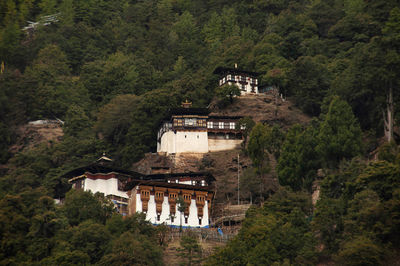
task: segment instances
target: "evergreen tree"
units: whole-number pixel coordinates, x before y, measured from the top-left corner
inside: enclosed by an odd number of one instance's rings
[[[327,167],[334,167],[338,166],[339,162],[344,159],[348,159],[361,154],[362,150],[361,130],[357,120],[353,114],[350,106],[345,102],[336,96],[331,99],[327,113],[323,116],[318,137],[318,145],[316,146],[316,150],[321,157],[323,165]]]

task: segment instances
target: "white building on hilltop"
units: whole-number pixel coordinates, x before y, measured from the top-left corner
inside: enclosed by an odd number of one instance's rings
[[[220,77],[219,82],[219,86],[222,86],[226,84],[238,86],[241,92],[241,95],[252,94],[259,94],[258,85],[258,81],[257,77],[259,74],[255,72],[251,72],[238,69],[235,64],[235,68],[231,68],[219,67],[215,69],[214,74],[218,74]]]
[[[187,102],[182,105],[186,107],[172,109],[167,120],[163,122],[159,130],[157,138],[157,152],[170,154],[183,153],[206,153],[210,152],[234,149],[240,145],[243,140],[243,128],[239,126],[238,122],[241,116],[208,116],[209,110],[205,108],[190,108],[190,103]]]

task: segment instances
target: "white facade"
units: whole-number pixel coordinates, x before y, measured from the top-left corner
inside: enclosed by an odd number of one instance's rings
[[[259,93],[258,88],[258,82],[257,78],[250,77],[243,74],[242,75],[238,75],[228,74],[220,79],[219,84],[221,86],[226,84],[238,86],[241,92],[241,95],[250,94],[257,94]]]
[[[208,227],[209,225],[208,203],[206,200],[203,210],[203,215],[202,220],[200,225],[197,209],[196,202],[193,198],[189,207],[189,214],[186,224],[184,213],[181,214],[178,210],[178,208],[176,205],[176,211],[173,223],[170,218],[170,207],[168,201],[168,197],[164,195],[164,200],[162,206],[162,210],[159,221],[157,218],[156,205],[154,195],[150,195],[150,199],[148,202],[148,210],[146,214],[146,220],[148,220],[154,224],[160,224],[165,223],[165,224],[179,227],[182,217],[182,227]],[[140,194],[136,194],[136,212],[142,212],[142,203]]]
[[[97,192],[104,193],[104,196],[113,195],[128,199],[129,198],[127,193],[123,191],[118,190],[118,179],[116,178],[102,179],[95,179],[85,178],[84,181],[83,187],[84,191],[91,191],[93,194]]]
[[[157,152],[166,152],[167,154],[174,153],[208,153],[208,137],[206,131],[177,131],[175,132],[171,130],[164,133],[161,137],[161,141],[157,143]]]

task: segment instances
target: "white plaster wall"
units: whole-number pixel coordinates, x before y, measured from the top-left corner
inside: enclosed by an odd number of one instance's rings
[[[178,211],[176,205],[176,211],[174,221],[173,223],[169,218],[170,210],[167,196],[164,197],[164,201],[162,207],[162,212],[160,217],[160,221],[157,221],[156,204],[154,199],[154,195],[150,195],[150,199],[148,203],[148,210],[146,214],[146,220],[148,220],[154,224],[160,224],[164,223],[168,225],[180,226],[180,212]],[[203,214],[202,223],[200,226],[199,222],[196,204],[195,199],[192,198],[189,212],[188,223],[185,223],[184,215],[182,212],[182,227],[205,227],[209,225],[208,204],[207,200],[203,209]],[[140,198],[140,194],[136,194],[136,212],[142,212],[142,203]]]
[[[208,144],[210,153],[211,152],[218,151],[229,150],[237,148],[242,142],[244,140],[238,139],[208,139]]]
[[[157,152],[166,152],[167,154],[174,153],[208,153],[208,139],[206,131],[202,132],[190,131],[177,131],[175,134],[172,130],[167,132],[161,137],[161,142],[157,146]]]
[[[179,131],[177,132],[176,133],[176,153],[191,153],[189,152],[196,153],[207,153],[208,151],[208,138],[207,133],[206,131],[202,132],[197,132]]]
[[[87,191],[91,191],[92,193],[101,192],[99,193],[104,193],[104,196],[110,195],[114,195],[126,198],[128,199],[129,198],[126,192],[125,192],[118,190],[118,179],[116,178],[110,178],[106,180],[104,179],[97,179],[93,180],[93,179],[86,178],[84,184],[84,190]]]
[[[172,131],[168,131],[164,133],[161,138],[161,143],[157,143],[157,152],[176,153],[176,134]]]

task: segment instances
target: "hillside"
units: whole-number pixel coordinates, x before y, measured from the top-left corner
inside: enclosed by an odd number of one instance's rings
[[[219,109],[215,102],[211,103],[211,111],[210,115],[221,115],[251,117],[256,122],[264,122],[271,125],[278,124],[281,128],[286,130],[295,124],[300,124],[305,125],[310,121],[310,117],[304,113],[294,105],[292,101],[288,100],[284,100],[271,93],[266,94],[252,95],[246,95],[238,97],[232,104],[223,109]]]
[[[131,169],[146,174],[161,172],[185,172],[208,171],[212,173],[216,179],[216,188],[215,203],[219,206],[223,206],[224,204],[237,202],[237,179],[238,165],[237,158],[240,154],[239,166],[239,170],[242,175],[244,170],[251,167],[252,163],[248,156],[239,147],[235,150],[231,150],[216,152],[212,152],[205,154],[196,154],[186,153],[167,156],[163,154],[150,153],[146,154],[144,158],[133,165]],[[261,94],[259,95],[246,95],[235,98],[233,104],[229,105],[223,109],[219,109],[216,104],[212,103],[210,107],[211,111],[210,115],[237,116],[250,117],[256,122],[262,122],[271,125],[278,125],[284,132],[295,124],[299,124],[306,125],[310,120],[310,118],[293,105],[289,100],[278,99],[277,104],[275,96],[271,94]],[[278,185],[275,172],[276,162],[272,156],[271,161],[271,172],[266,182],[272,191],[276,190]],[[248,192],[243,192],[242,201],[249,202]],[[220,209],[213,210],[218,213]]]
[[[400,96],[400,0],[267,0],[263,1],[227,0],[198,1],[158,0],[135,1],[127,0],[0,0],[0,265],[130,265],[163,265],[162,227],[153,227],[139,215],[122,219],[101,196],[71,189],[64,173],[93,162],[103,153],[112,158],[116,169],[129,169],[133,165],[139,172],[211,170],[217,179],[216,201],[223,206],[236,201],[237,170],[241,177],[241,203],[253,202],[257,205],[249,208],[239,234],[223,248],[208,257],[204,263],[208,265],[317,265],[323,263],[338,265],[395,265],[400,248],[400,151],[399,142]],[[257,123],[249,134],[247,149],[207,154],[204,158],[196,154],[174,157],[161,157],[154,154],[158,129],[168,111],[179,106],[188,98],[195,108],[211,107],[213,114],[251,116]],[[233,104],[224,109],[217,108],[216,98],[222,98],[216,69],[235,67],[257,74],[259,88],[271,92],[270,88],[278,88],[284,99],[267,96],[234,98]],[[62,127],[30,127],[28,122],[56,117],[66,122]],[[316,179],[320,187],[320,200],[313,206],[311,202],[312,187]],[[65,205],[55,205],[54,198],[65,198]],[[241,160],[237,169],[237,154]]]

